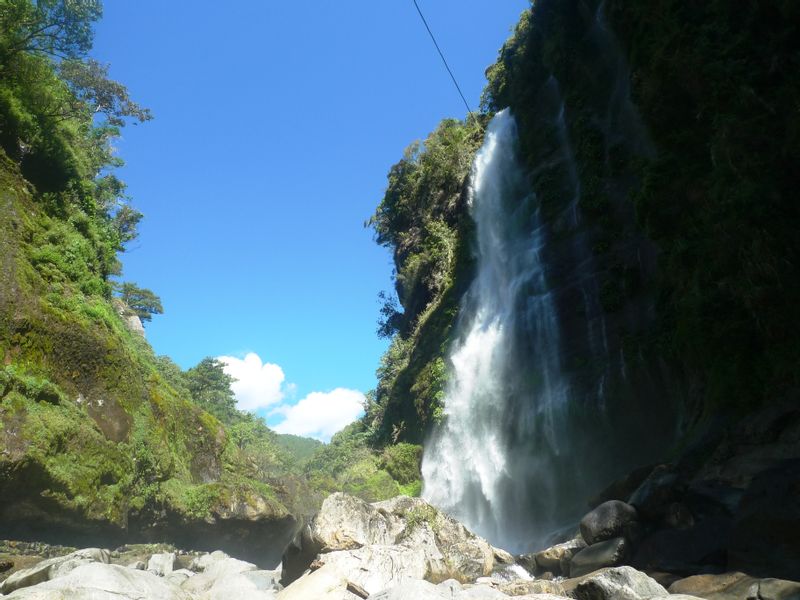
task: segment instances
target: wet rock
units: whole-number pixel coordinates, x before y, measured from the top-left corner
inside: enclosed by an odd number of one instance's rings
[[[717,575],[699,575],[682,579],[672,584],[669,588],[670,594],[689,594],[709,600],[800,600],[800,583],[793,581],[774,579],[758,579],[740,572],[731,572]]]
[[[735,572],[736,573],[713,574],[696,575],[676,581],[669,588],[670,594],[684,594],[697,596],[711,600],[731,600],[735,598],[739,600],[745,598],[749,589],[757,580],[743,573]]]
[[[789,460],[756,476],[743,497],[732,527],[728,556],[731,568],[761,576],[768,576],[800,581],[800,460]]]
[[[591,545],[581,550],[572,557],[569,568],[569,576],[573,578],[584,575],[605,567],[613,567],[621,564],[626,557],[628,544],[623,536]]]
[[[163,579],[150,572],[133,570],[121,566],[95,562],[79,566],[67,574],[25,589],[19,589],[6,598],[10,600],[96,600],[100,598],[112,598],[119,600],[192,600],[191,596]]]
[[[10,570],[14,567],[14,563],[11,561],[7,560],[3,560],[1,561],[0,562],[0,573],[4,573]]]
[[[763,579],[752,585],[748,591],[747,600],[800,600],[800,582],[769,578]]]
[[[623,566],[624,567],[608,568],[584,577],[574,588],[573,595],[578,600],[643,600],[668,596],[668,591],[647,575],[631,567]]]
[[[674,502],[679,501],[682,494],[682,486],[679,481],[678,475],[669,465],[658,465],[642,483],[631,496],[628,502],[634,507],[643,518],[650,521],[658,521],[666,512],[668,506]]]
[[[128,568],[136,570],[146,570],[147,566],[143,561],[137,561],[127,565],[127,569]]]
[[[726,563],[726,551],[731,525],[731,519],[727,517],[712,517],[697,522],[693,527],[686,529],[665,529],[659,530],[642,540],[633,556],[631,563],[636,568],[648,571],[663,571],[687,575],[714,572],[724,572]]]
[[[157,575],[162,577],[172,572],[176,564],[176,556],[174,552],[168,553],[153,554],[148,561],[147,568],[146,570],[152,572]]]
[[[580,523],[581,534],[586,543],[590,545],[614,538],[624,536],[637,521],[636,509],[627,503],[616,500],[612,500],[603,503],[584,516]]]
[[[534,574],[538,571],[538,566],[535,557],[535,553],[525,553],[527,554],[522,554],[516,557],[516,562],[528,571],[529,573]]]
[[[89,549],[79,550],[68,555],[44,560],[31,568],[22,570],[12,574],[0,584],[0,594],[8,594],[19,589],[36,585],[66,575],[78,567],[91,563],[110,563],[109,551],[96,548]]]
[[[593,509],[607,501],[612,500],[628,501],[631,495],[644,481],[653,471],[656,465],[648,465],[634,470],[624,477],[614,482],[596,496],[589,501],[589,507]]]
[[[499,548],[493,547],[494,559],[495,563],[501,564],[512,565],[516,563],[514,556],[510,553],[504,550]]]
[[[570,541],[556,545],[536,553],[533,556],[537,570],[568,574],[568,570],[563,569],[563,565],[568,565],[574,555],[587,546],[586,542],[581,538],[577,538]]]

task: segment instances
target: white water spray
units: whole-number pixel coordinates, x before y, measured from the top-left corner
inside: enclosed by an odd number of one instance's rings
[[[540,253],[544,245],[544,232],[528,182],[516,158],[517,126],[509,110],[494,116],[473,166],[470,208],[477,230],[477,274],[463,302],[458,328],[459,335],[450,354],[451,374],[445,401],[445,422],[427,445],[423,460],[424,497],[493,542],[513,550],[529,547],[538,516],[529,513],[532,507],[528,491],[531,473],[539,477],[540,492],[554,502],[548,469],[536,469],[535,455],[552,456],[561,453],[561,424],[567,402],[567,389],[561,373],[559,330],[553,301],[547,283]],[[534,348],[536,355],[527,358],[523,384],[515,360],[521,346]],[[542,450],[539,454],[520,449],[520,440],[511,440],[514,431],[523,431],[530,445]],[[521,392],[533,392],[522,411],[511,409],[511,400]]]

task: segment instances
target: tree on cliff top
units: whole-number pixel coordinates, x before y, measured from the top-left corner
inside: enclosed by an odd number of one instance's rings
[[[150,321],[153,314],[163,314],[163,309],[160,298],[153,292],[148,289],[138,287],[135,283],[126,282],[122,284],[120,291],[120,297],[125,304],[143,321]]]

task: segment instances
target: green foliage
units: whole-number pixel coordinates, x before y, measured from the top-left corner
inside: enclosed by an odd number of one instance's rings
[[[389,173],[386,193],[369,223],[374,229],[377,243],[393,248],[396,298],[383,293],[379,334],[394,337],[378,368],[378,387],[367,403],[365,420],[371,432],[371,443],[383,445],[404,439],[419,441],[441,410],[446,371],[442,358],[446,350],[450,329],[457,313],[459,300],[466,288],[471,267],[471,222],[467,212],[465,183],[476,151],[481,144],[487,117],[471,117],[466,123],[447,119],[422,143],[413,143]]]
[[[330,444],[322,446],[305,465],[304,472],[312,487],[323,496],[336,491],[341,491],[358,496],[367,501],[372,502],[387,499],[402,493],[409,495],[418,495],[421,490],[417,453],[422,450],[417,446],[405,445],[393,451],[388,449],[381,453],[371,448],[369,433],[361,421],[352,424],[333,436]]]
[[[151,114],[131,100],[124,86],[108,78],[107,67],[87,57],[93,38],[92,27],[103,11],[98,0],[4,0],[0,5],[0,145],[19,166],[23,174],[40,192],[37,199],[49,215],[72,224],[76,232],[85,237],[92,254],[86,261],[86,270],[102,282],[87,281],[86,293],[109,292],[104,283],[110,275],[119,274],[119,263],[116,256],[136,234],[136,225],[142,216],[129,205],[124,193],[125,187],[109,170],[122,164],[114,155],[112,143],[127,120],[147,121]]]
[[[127,307],[131,309],[143,322],[151,320],[153,314],[163,314],[163,308],[159,297],[149,289],[141,288],[134,283],[126,282],[120,286],[120,297]]]
[[[745,406],[770,400],[798,386],[798,321],[794,316],[800,297],[800,247],[796,233],[798,212],[794,194],[800,180],[795,164],[800,151],[800,117],[797,112],[800,72],[797,68],[799,7],[793,2],[751,3],[739,6],[717,0],[691,5],[666,0],[647,10],[609,3],[608,13],[625,46],[635,76],[634,94],[659,148],[659,157],[643,166],[643,184],[634,201],[642,224],[661,249],[659,289],[664,338],[672,351],[706,387],[709,411],[718,406]]]
[[[384,469],[396,480],[401,484],[406,485],[414,482],[420,480],[420,468],[422,456],[422,446],[402,442],[398,444],[386,447],[381,455],[379,465]]]
[[[439,515],[436,509],[432,506],[425,504],[426,505],[416,506],[407,512],[405,516],[408,530],[412,531],[416,528],[424,524],[429,526],[435,533],[438,533],[439,523],[438,525]]]
[[[234,379],[224,372],[224,365],[215,358],[207,357],[185,373],[185,384],[194,402],[205,410],[214,415],[224,423],[232,421],[237,416],[236,401],[231,388]]]

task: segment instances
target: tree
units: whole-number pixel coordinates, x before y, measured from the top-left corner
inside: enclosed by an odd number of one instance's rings
[[[143,321],[150,321],[153,314],[163,314],[163,309],[160,298],[151,290],[138,287],[135,283],[126,282],[122,284],[120,291],[120,297],[125,304]]]
[[[226,424],[231,424],[239,414],[236,408],[236,401],[231,386],[236,380],[225,372],[223,363],[212,357],[206,357],[197,365],[186,372],[185,376],[187,387],[194,402]]]
[[[92,24],[102,16],[102,3],[98,0],[3,0],[0,10],[0,32],[2,39],[0,51],[4,59],[23,52],[58,59],[69,59],[85,55],[91,49],[93,41]]]

